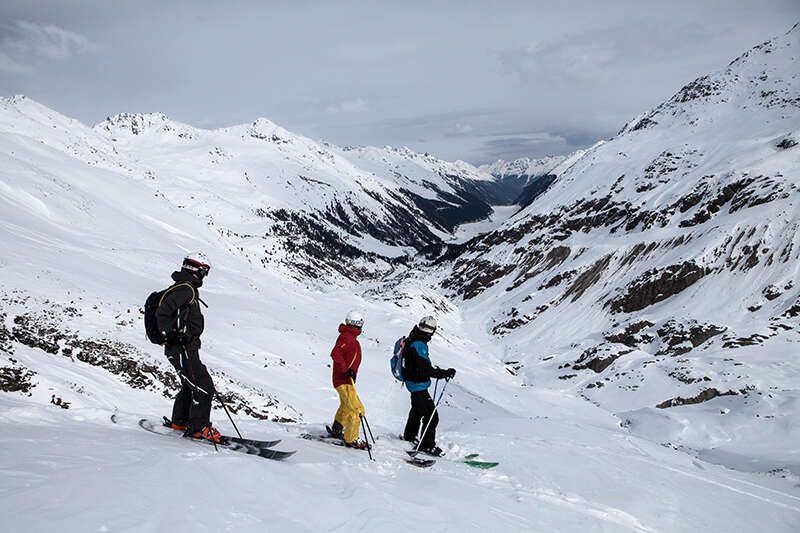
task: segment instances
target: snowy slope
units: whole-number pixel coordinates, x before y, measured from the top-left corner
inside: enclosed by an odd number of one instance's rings
[[[796,530],[800,520],[800,480],[796,463],[798,363],[784,355],[796,347],[796,316],[782,317],[798,290],[783,279],[797,279],[796,147],[778,148],[798,130],[795,107],[762,108],[757,87],[740,95],[732,81],[722,99],[695,102],[694,116],[651,117],[660,124],[627,132],[576,161],[549,191],[495,232],[467,243],[455,266],[442,262],[431,272],[420,258],[408,269],[390,258],[440,241],[449,232],[419,209],[420,226],[407,226],[394,207],[410,208],[406,190],[427,200],[468,204],[468,184],[492,182],[485,174],[404,150],[339,148],[298,137],[266,121],[219,130],[199,130],[158,115],[120,115],[92,129],[21,97],[0,103],[0,385],[2,529],[13,531],[267,531],[408,531],[402,515],[411,511],[419,531],[663,531]],[[139,308],[150,291],[164,287],[185,251],[203,250],[215,265],[201,293],[208,304],[202,358],[246,435],[284,439],[277,448],[298,450],[290,460],[278,463],[148,434],[137,427],[137,419],[168,414],[177,382],[162,354],[144,339]],[[404,463],[403,444],[396,440],[408,411],[408,395],[388,373],[389,346],[423,314],[435,314],[441,325],[430,349],[435,364],[459,369],[442,405],[438,442],[449,454],[428,471]],[[330,382],[329,353],[340,319],[353,307],[367,315],[358,388],[377,439],[374,463],[365,454],[298,439],[300,433],[329,423],[338,403]],[[688,288],[636,311],[643,299],[620,298],[619,312],[602,306],[624,294],[643,272],[692,257],[713,269]],[[674,142],[702,145],[708,153],[684,177],[639,193],[626,178],[621,192],[606,190],[610,167],[635,177]],[[731,199],[715,208],[716,187],[757,169],[790,194],[729,212]],[[624,198],[633,217],[684,197],[700,179],[713,175],[694,207],[612,232],[601,206]],[[796,32],[738,65],[737,77],[768,67],[773,90],[797,91],[781,47],[796,51]],[[686,407],[652,408],[656,402],[698,391],[707,383],[718,388],[754,386],[750,392]],[[568,370],[585,350],[622,351],[619,340],[636,346],[605,370]],[[751,225],[760,228],[726,244],[726,252],[747,244],[757,251],[756,264],[715,257],[713,245]],[[694,348],[692,343],[710,331],[678,328],[699,317],[728,329]],[[630,249],[640,250],[627,264],[614,255],[598,276],[568,272]],[[472,451],[502,463],[492,471],[476,471],[456,461]],[[602,334],[643,319],[654,322],[639,332],[604,342]],[[340,212],[325,216],[337,200],[352,221],[360,220],[348,199],[368,214],[345,232]],[[748,327],[770,337],[739,349],[722,346],[750,333]],[[613,198],[595,209],[578,202],[592,189]],[[526,315],[583,279],[575,290],[533,319]],[[672,362],[686,367],[686,377],[713,380],[685,383],[665,373]],[[351,247],[324,241],[308,229],[312,221]],[[637,248],[638,242],[676,241],[690,232],[674,247]],[[543,253],[550,271],[532,272],[535,251]],[[353,251],[339,258],[345,273],[329,264],[332,249]],[[233,430],[219,407],[212,418],[226,433]],[[286,244],[303,239],[323,243],[315,251]],[[631,385],[613,379],[613,372],[629,372]],[[448,276],[448,297],[434,281]],[[533,274],[509,291],[520,271]],[[743,301],[757,309],[741,317]],[[720,128],[701,125],[709,115]],[[380,221],[397,231],[380,233]],[[498,267],[518,269],[496,277]]]
[[[358,280],[392,269],[396,258],[440,244],[460,223],[486,218],[492,211],[472,182],[493,182],[493,178],[464,163],[449,163],[403,150],[358,149],[350,159],[346,150],[293,134],[263,118],[249,124],[214,130],[202,130],[170,120],[162,114],[119,114],[90,129],[23,96],[0,101],[0,131],[42,141],[84,163],[126,174],[205,221],[254,262],[284,266],[287,273],[299,278],[320,277]]]
[[[662,105],[630,122],[615,139],[593,148],[564,171],[547,192],[493,233],[477,238],[449,254],[458,254],[453,271],[442,267],[445,287],[466,300],[462,307],[468,315],[489,324],[483,329],[505,348],[509,369],[530,384],[575,393],[619,415],[633,431],[672,446],[684,447],[733,467],[798,473],[800,464],[797,454],[800,370],[797,357],[800,327],[800,87],[796,61],[800,50],[800,27],[750,50],[722,71],[693,81]]]
[[[676,530],[762,525],[776,531],[790,530],[798,510],[780,479],[758,479],[697,462],[687,455],[629,435],[616,418],[572,396],[523,387],[486,348],[469,341],[469,326],[452,305],[430,290],[407,289],[386,302],[379,298],[364,299],[345,290],[313,291],[246,260],[208,224],[126,176],[79,162],[58,149],[25,137],[4,136],[3,143],[0,366],[4,388],[19,387],[0,398],[0,418],[4,425],[0,455],[3,525],[11,531],[192,531],[203,528],[243,531],[407,530],[396,516],[409,507],[424,530]],[[246,435],[283,438],[280,448],[298,450],[285,464],[213,450],[202,445],[166,440],[138,429],[137,418],[168,413],[176,382],[159,350],[144,341],[138,307],[149,290],[163,286],[182,249],[205,249],[215,264],[202,295],[209,305],[202,355]],[[418,470],[402,461],[404,447],[391,437],[401,429],[408,406],[407,396],[390,377],[387,366],[389,345],[422,313],[436,313],[443,326],[432,347],[436,363],[459,367],[459,377],[448,387],[439,442],[454,459],[474,451],[503,463],[494,471],[481,472],[444,458],[430,470]],[[297,439],[301,431],[320,430],[336,408],[335,394],[329,384],[328,352],[344,310],[358,305],[368,317],[359,389],[378,440],[373,464],[363,454]],[[710,515],[699,502],[710,487],[715,490],[705,498],[723,511]],[[648,490],[626,472],[632,466],[638,474],[654,481]],[[218,408],[213,418],[225,432],[232,429]],[[663,500],[665,490],[677,499]]]

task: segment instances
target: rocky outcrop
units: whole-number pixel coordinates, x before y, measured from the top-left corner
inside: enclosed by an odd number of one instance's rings
[[[721,396],[730,396],[739,394],[740,393],[732,390],[725,392],[721,392],[715,388],[709,388],[703,390],[695,396],[687,398],[677,397],[667,400],[656,405],[656,408],[663,409],[678,406],[696,404],[705,402]]]
[[[46,356],[67,358],[77,364],[85,364],[107,371],[131,388],[157,393],[172,399],[179,388],[179,382],[173,368],[165,361],[157,362],[133,345],[107,338],[86,337],[71,329],[64,323],[66,319],[80,319],[83,315],[78,309],[46,301],[42,302],[20,294],[0,296],[0,317],[12,317],[13,326],[11,330],[3,329],[0,345],[11,364],[0,367],[0,390],[29,394],[36,385],[33,379],[37,372],[26,368],[13,358],[16,345],[27,346]],[[237,382],[221,372],[213,372],[215,383],[220,396],[227,401],[226,406],[234,412],[241,412],[254,418],[296,422],[301,416],[289,406],[283,405],[267,393]],[[139,324],[138,312],[133,319],[119,320],[116,325],[125,327]],[[68,409],[70,403],[54,395],[52,404]],[[8,311],[6,307],[20,307],[28,310],[15,315]],[[41,307],[38,311],[29,310],[35,307]]]
[[[579,370],[588,369],[598,373],[605,371],[615,360],[634,351],[631,349],[620,349],[610,345],[602,345],[590,348],[584,351],[576,362],[572,366],[572,370]]]
[[[657,353],[658,356],[664,354],[674,356],[680,355],[700,346],[712,338],[721,334],[727,330],[727,328],[710,324],[703,324],[693,321],[687,324],[673,319],[666,322],[665,324],[658,328],[657,332],[663,343],[663,347]]]
[[[624,312],[628,313],[640,310],[670,297],[681,292],[695,283],[707,274],[707,270],[692,261],[687,261],[680,264],[659,268],[652,269],[644,273],[627,286],[623,294],[608,301],[605,306],[610,308],[614,312]]]

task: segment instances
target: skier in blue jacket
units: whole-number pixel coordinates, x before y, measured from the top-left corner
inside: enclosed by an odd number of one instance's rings
[[[433,317],[426,316],[414,327],[406,340],[403,357],[404,361],[403,373],[406,387],[411,394],[411,407],[403,436],[405,440],[413,442],[421,438],[419,450],[430,455],[440,456],[444,453],[435,443],[436,428],[439,420],[438,415],[435,411],[435,404],[428,391],[431,384],[431,378],[438,379],[452,379],[456,373],[454,368],[444,369],[432,366],[429,355],[428,345],[438,325]],[[427,426],[427,431],[419,438],[419,432]]]

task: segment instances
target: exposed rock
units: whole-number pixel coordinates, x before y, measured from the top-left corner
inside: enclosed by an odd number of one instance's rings
[[[562,297],[562,300],[572,296],[572,302],[576,301],[582,296],[584,292],[599,281],[603,273],[609,264],[614,255],[613,253],[605,256],[600,259],[579,275],[571,285],[567,289]]]
[[[738,392],[731,390],[721,393],[715,388],[709,388],[702,391],[695,396],[688,398],[677,397],[667,400],[656,405],[656,408],[663,409],[677,406],[702,403],[720,396],[738,395]]]
[[[624,355],[631,353],[632,349],[617,350],[617,349],[607,345],[595,346],[584,351],[572,367],[573,370],[590,369],[597,373],[600,373],[607,369],[613,362]]]
[[[788,137],[783,139],[778,143],[777,142],[776,147],[782,149],[788,149],[793,147],[797,145],[798,143],[797,141],[792,138]]]
[[[707,270],[699,266],[693,261],[687,261],[678,265],[672,265],[659,269],[652,269],[641,275],[628,286],[625,293],[607,302],[605,307],[610,307],[613,312],[631,312],[640,310],[677,294],[690,286],[707,274]]]
[[[789,318],[794,318],[800,316],[800,299],[795,304],[784,312],[782,316]]]
[[[723,348],[736,348],[746,346],[758,345],[764,343],[762,342],[766,340],[770,337],[768,336],[756,333],[746,337],[741,337],[733,339],[726,339],[723,344]]]
[[[30,392],[34,386],[32,379],[36,373],[16,363],[11,366],[0,367],[0,391],[7,392],[21,392],[30,396]]]
[[[713,337],[722,334],[728,328],[709,324],[702,324],[692,321],[687,324],[674,320],[670,320],[657,330],[658,335],[666,345],[656,355],[661,355],[665,354],[675,356],[685,353],[701,345]]]
[[[646,344],[655,339],[652,335],[640,334],[641,331],[654,325],[653,323],[646,320],[630,323],[622,332],[605,335],[606,341],[622,344],[634,349],[641,344]]]
[[[570,271],[561,272],[557,274],[552,278],[544,284],[538,287],[538,290],[540,290],[548,288],[552,288],[559,285],[564,281],[567,281],[574,277],[578,270],[568,270]]]
[[[763,289],[762,294],[767,300],[771,301],[781,296],[782,292],[780,288],[774,285],[769,285]]]
[[[708,377],[704,376],[700,378],[695,378],[690,376],[685,372],[677,369],[668,373],[669,376],[674,378],[686,384],[691,384],[703,381],[707,382],[712,380]]]
[[[721,188],[713,198],[704,203],[691,219],[681,221],[678,227],[692,227],[707,221],[738,193],[743,190],[755,181],[754,179],[749,177],[740,179]],[[688,204],[696,203],[696,195],[700,194],[697,188],[693,193],[679,201],[679,206],[684,207]]]
[[[569,257],[571,250],[569,247],[561,246],[557,246],[551,249],[543,259],[540,253],[535,252],[529,255],[518,268],[519,273],[512,284],[506,289],[509,291],[519,287],[527,281],[539,275],[560,265]]]
[[[650,118],[646,117],[637,122],[637,123],[627,131],[636,131],[640,130],[645,129],[658,124],[658,123]]]
[[[457,292],[463,295],[464,299],[470,299],[476,296],[487,288],[492,286],[516,268],[515,265],[496,265],[488,261],[483,260],[479,260],[470,264],[468,268],[463,274],[467,280],[457,288]],[[457,278],[450,278],[443,283],[444,288],[452,288],[459,285]]]

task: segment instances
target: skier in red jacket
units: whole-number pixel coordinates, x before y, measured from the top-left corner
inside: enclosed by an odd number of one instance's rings
[[[364,408],[357,394],[354,386],[361,361],[361,347],[357,338],[361,331],[364,321],[363,315],[356,311],[349,311],[344,324],[340,324],[338,329],[339,335],[330,355],[333,361],[332,378],[333,386],[339,395],[340,403],[332,426],[327,428],[330,435],[344,440],[345,445],[362,449],[366,448],[366,443],[358,440],[361,417],[365,414]]]

